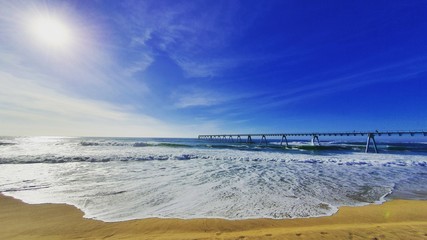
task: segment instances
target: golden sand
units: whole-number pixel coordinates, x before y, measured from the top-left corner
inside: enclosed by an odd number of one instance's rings
[[[160,219],[156,218],[110,223],[83,218],[83,212],[72,206],[61,204],[27,204],[13,198],[0,195],[0,239],[241,239],[373,239],[427,239],[427,201],[401,200],[394,200],[381,205],[372,205],[360,207],[342,207],[335,216],[326,217],[284,220],[260,219],[242,220],[204,219],[181,220],[177,219]]]

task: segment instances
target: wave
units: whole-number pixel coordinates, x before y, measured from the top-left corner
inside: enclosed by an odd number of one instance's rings
[[[147,146],[147,144],[142,142],[137,142],[132,145],[134,147],[143,147]]]
[[[110,141],[105,142],[99,141],[81,141],[80,144],[82,146],[127,146],[127,144],[122,142]]]
[[[365,146],[365,142],[347,141],[349,142],[339,141],[322,141],[320,146],[312,146],[309,141],[301,141],[299,140],[289,141],[289,146],[280,145],[280,141],[272,140],[265,144],[260,144],[258,141],[254,143],[221,142],[207,141],[192,139],[150,139],[136,138],[132,139],[110,138],[77,138],[71,139],[65,138],[55,139],[55,141],[40,142],[35,144],[29,139],[24,139],[16,138],[14,139],[4,138],[0,140],[0,147],[6,147],[16,145],[21,146],[24,152],[28,146],[28,149],[38,149],[45,148],[50,150],[58,147],[65,150],[72,148],[78,152],[85,152],[84,148],[91,149],[98,149],[104,151],[109,151],[108,148],[114,149],[114,151],[119,150],[122,148],[128,148],[124,151],[134,151],[130,148],[141,148],[141,150],[147,148],[159,148],[182,149],[188,148],[197,149],[219,149],[217,150],[227,149],[245,151],[261,152],[265,151],[270,152],[286,152],[316,154],[326,154],[345,153],[364,152]],[[381,153],[395,153],[412,154],[416,155],[420,154],[427,153],[427,146],[424,142],[398,143],[388,143],[378,144],[378,148]],[[30,150],[26,154],[32,155]]]
[[[320,216],[334,214],[338,207],[382,202],[390,197],[412,196],[426,198],[427,158],[424,154],[413,155],[389,153],[385,154],[366,154],[361,152],[337,151],[324,151],[323,147],[329,147],[326,143],[317,150],[287,149],[282,151],[280,146],[265,146],[233,143],[223,144],[222,148],[209,147],[207,142],[199,141],[173,141],[174,146],[160,146],[167,141],[153,141],[149,139],[124,139],[120,141],[127,147],[109,147],[117,140],[102,141],[94,138],[88,139],[67,140],[66,144],[56,145],[58,142],[22,145],[12,151],[1,151],[0,163],[9,163],[0,166],[0,191],[33,203],[58,202],[73,204],[85,212],[85,216],[107,221],[118,221],[151,217],[187,218],[206,217],[217,217],[229,219],[255,218],[287,218]],[[100,144],[84,146],[80,142]],[[181,147],[182,143],[193,148]],[[134,147],[135,143],[140,143],[141,147]]]
[[[159,143],[155,144],[150,144],[150,146],[156,146],[165,147],[169,147],[176,148],[183,147],[187,148],[188,147],[193,147],[190,145],[186,144],[170,143]]]
[[[22,164],[45,163],[49,163],[53,164],[73,162],[86,162],[91,163],[110,162],[114,161],[119,162],[146,161],[163,161],[186,160],[217,161],[244,162],[269,162],[292,163],[317,164],[326,164],[352,166],[380,166],[391,167],[395,166],[402,167],[414,166],[419,167],[427,167],[427,159],[421,157],[408,160],[396,159],[390,160],[378,159],[374,158],[368,159],[363,158],[359,159],[355,157],[330,158],[325,155],[312,156],[304,155],[297,158],[260,156],[254,155],[253,156],[245,154],[241,156],[219,155],[198,154],[194,153],[184,153],[180,154],[149,154],[138,156],[60,156],[34,157],[28,156],[12,158],[0,158],[0,164]]]
[[[81,141],[79,144],[84,147],[104,146],[121,146],[142,147],[149,147],[147,146],[154,147],[169,147],[173,148],[188,147],[192,147],[194,146],[188,144],[174,143],[166,143],[160,142],[160,143],[140,142],[126,142],[106,141]]]
[[[92,162],[94,163],[99,162],[122,161],[122,162],[129,161],[154,161],[177,160],[205,159],[203,157],[193,154],[182,154],[176,155],[170,154],[172,155],[155,155],[133,156],[108,157],[98,156],[70,156],[32,157],[8,158],[0,158],[0,164],[22,164],[45,163],[56,163],[79,162]]]
[[[246,159],[257,163],[225,159],[218,162],[162,162],[143,164],[129,164],[125,163],[101,164],[91,167],[86,164],[70,164],[63,166],[43,164],[33,166],[17,165],[2,166],[3,174],[17,172],[27,169],[31,169],[27,176],[11,174],[8,181],[0,182],[0,191],[31,203],[56,202],[63,202],[74,205],[82,210],[87,218],[94,218],[106,221],[119,221],[152,217],[182,218],[186,219],[203,217],[231,219],[270,218],[274,219],[316,217],[334,214],[340,206],[355,206],[383,202],[397,189],[408,190],[407,184],[413,187],[408,189],[415,192],[424,187],[426,169],[414,168],[389,168],[323,166],[316,165],[328,163],[328,159],[288,159],[299,164],[276,163],[265,163],[266,159],[258,158]],[[181,154],[174,157],[188,159],[199,156],[194,154]]]
[[[388,151],[397,151],[414,152],[427,152],[427,147],[425,144],[421,143],[412,143],[410,144],[389,144],[385,146],[385,150]]]

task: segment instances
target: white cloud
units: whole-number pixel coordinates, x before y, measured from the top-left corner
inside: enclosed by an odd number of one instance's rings
[[[200,89],[194,88],[193,89],[184,91],[175,92],[172,96],[174,98],[175,102],[174,106],[177,108],[204,107],[217,105],[224,102],[228,100],[228,99],[220,94]]]
[[[426,63],[425,58],[416,58],[414,59],[409,59],[399,62],[371,69],[358,72],[355,70],[349,74],[345,74],[341,76],[322,79],[326,77],[312,76],[306,77],[310,79],[318,79],[316,83],[306,84],[300,84],[296,80],[294,85],[289,85],[287,89],[281,89],[280,93],[275,91],[261,98],[263,101],[252,108],[276,107],[322,96],[338,92],[345,91],[362,87],[382,82],[389,82],[406,81],[419,74],[426,72]]]
[[[133,65],[129,67],[124,70],[124,75],[130,77],[135,75],[136,73],[143,72],[154,62],[154,58],[148,54],[146,53],[142,53],[139,60],[133,63]]]
[[[143,34],[138,34],[131,37],[131,47],[146,46],[146,42],[150,40],[151,40],[152,36],[151,37],[152,31],[152,30],[148,28],[146,29],[144,29]]]
[[[117,23],[123,27],[129,33],[129,47],[134,49],[143,50],[154,59],[153,53],[159,50],[164,54],[165,53],[182,69],[186,77],[191,78],[206,78],[220,75],[225,70],[234,67],[245,59],[230,58],[226,56],[221,56],[213,58],[206,58],[206,54],[226,47],[230,39],[236,33],[231,20],[234,16],[237,5],[227,1],[217,4],[213,4],[205,11],[200,15],[193,14],[194,11],[206,7],[204,3],[197,3],[187,4],[173,3],[166,5],[155,3],[148,1],[142,2],[133,2],[128,7],[128,14],[125,16],[112,16]],[[239,29],[243,27],[239,25]]]
[[[209,61],[204,61],[186,60],[176,58],[173,58],[177,64],[184,72],[186,77],[193,78],[199,78],[214,77],[219,75],[225,70],[233,67],[237,65],[239,61],[232,59],[213,59]]]
[[[129,37],[129,50],[125,46],[111,45],[121,43],[102,38],[102,30],[90,25],[89,21],[82,16],[76,15],[72,24],[79,33],[75,47],[65,55],[52,52],[47,52],[39,48],[35,48],[22,32],[20,21],[16,16],[22,17],[27,16],[20,10],[24,9],[25,2],[6,3],[7,7],[0,10],[0,26],[9,26],[0,30],[0,135],[48,135],[113,136],[183,136],[192,137],[201,132],[219,128],[217,123],[193,123],[180,125],[159,119],[140,112],[144,105],[143,96],[150,91],[145,83],[134,78],[135,74],[146,70],[155,60],[155,56],[148,45],[156,43],[163,46],[169,56],[176,53],[173,49],[185,49],[184,56],[196,49],[197,41],[186,41],[186,34],[195,34],[199,29],[186,26],[189,22],[180,22],[176,15],[187,13],[184,7],[182,10],[171,8],[168,14],[158,13],[153,17],[149,15],[135,17],[139,11],[135,11],[133,16],[124,16],[124,23],[133,28]],[[176,107],[183,108],[194,106],[205,106],[217,104],[221,101],[215,94],[205,96],[192,94],[181,98]],[[214,75],[224,66],[220,64],[204,63],[202,67],[193,65],[192,76]],[[124,52],[130,52],[134,61],[130,63],[128,56],[122,62],[119,55]],[[72,16],[79,14],[66,6],[62,11],[67,12]],[[38,10],[37,3],[32,3],[31,7],[25,8]],[[141,22],[149,21],[148,25],[142,26]],[[130,18],[135,18],[135,22],[128,22]]]
[[[0,71],[0,126],[0,135],[41,135],[84,136],[115,136],[146,137],[195,137],[202,132],[216,132],[219,128],[219,123],[211,122],[184,124],[179,125],[154,118],[142,113],[137,112],[132,106],[111,103],[73,96],[46,86],[41,85],[36,81]]]

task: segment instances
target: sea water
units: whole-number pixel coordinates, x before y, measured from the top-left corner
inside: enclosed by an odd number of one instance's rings
[[[427,143],[389,143],[380,145],[380,154],[363,153],[363,142],[322,142],[322,147],[312,147],[304,140],[290,141],[291,148],[284,148],[276,141],[271,140],[267,145],[256,143],[219,142],[193,139],[103,138],[37,137],[1,137],[0,142],[0,192],[30,203],[65,203],[73,205],[84,211],[85,217],[108,221],[119,221],[154,217],[165,218],[223,218],[228,219],[273,218],[277,219],[326,216],[335,213],[340,206],[355,206],[382,202],[390,198],[427,199]]]

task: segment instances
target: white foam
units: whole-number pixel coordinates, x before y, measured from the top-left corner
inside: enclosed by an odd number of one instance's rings
[[[50,139],[48,143],[34,143],[30,141],[23,145],[3,146],[0,151],[2,157],[14,159],[18,162],[33,159],[58,161],[62,159],[64,163],[56,164],[2,164],[0,168],[0,191],[30,203],[68,203],[76,206],[84,211],[86,217],[109,221],[118,221],[151,217],[172,218],[225,218],[230,219],[263,218],[292,218],[330,215],[337,211],[338,207],[345,205],[362,205],[370,203],[381,203],[397,184],[404,182],[403,188],[409,185],[415,189],[427,190],[424,183],[427,179],[426,156],[417,155],[348,153],[321,154],[323,155],[303,154],[294,151],[284,152],[237,150],[231,149],[175,148],[154,146],[132,147],[133,142],[124,146],[100,146],[88,147],[80,145],[81,139],[67,140],[72,143],[64,143],[62,139]]]

